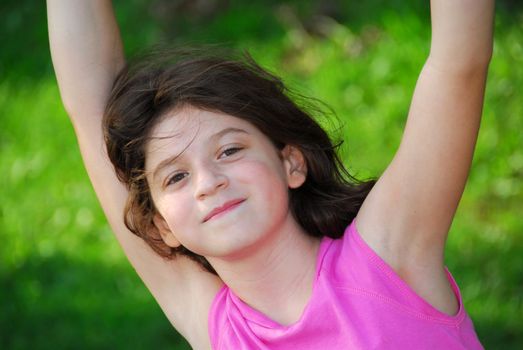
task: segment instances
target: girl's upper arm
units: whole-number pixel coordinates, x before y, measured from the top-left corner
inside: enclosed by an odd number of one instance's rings
[[[357,217],[358,229],[367,242],[386,260],[397,269],[409,274],[424,273],[423,268],[443,271],[443,253],[448,231],[464,189],[471,164],[481,118],[486,76],[492,48],[493,0],[433,0],[431,4],[433,35],[430,55],[422,71],[416,86],[403,137],[396,155],[366,199]]]
[[[123,221],[123,212],[128,190],[118,180],[107,156],[104,144],[101,125],[104,110],[115,76],[124,64],[124,57],[119,33],[110,1],[102,0],[48,0],[48,22],[52,58],[63,102],[75,129],[85,166],[102,207],[117,238],[131,263],[162,308],[173,325],[192,343],[199,343],[199,338],[207,336],[207,314],[211,301],[222,284],[221,280],[216,276],[204,271],[192,261],[183,257],[170,261],[162,259],[140,239],[127,229]]]

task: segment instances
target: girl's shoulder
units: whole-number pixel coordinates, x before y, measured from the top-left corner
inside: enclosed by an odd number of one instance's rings
[[[177,263],[170,265],[171,272],[164,271],[163,283],[157,285],[149,283],[148,287],[163,311],[173,326],[191,345],[194,349],[210,349],[210,341],[208,329],[208,316],[217,294],[223,288],[224,284],[222,280],[217,276],[206,271],[200,266],[185,256],[180,256],[175,259]],[[172,262],[165,261],[167,266]],[[165,275],[171,275],[168,280]]]
[[[384,224],[380,224],[380,220],[374,220],[372,214],[368,215],[364,205],[347,231],[365,253],[372,260],[375,265],[382,266],[382,270],[398,279],[399,283],[404,283],[406,288],[411,290],[413,294],[419,297],[437,310],[448,315],[456,315],[459,310],[459,304],[452,278],[444,265],[438,258],[434,258],[434,252],[418,250],[414,245],[401,238],[401,233],[390,232],[395,228]]]

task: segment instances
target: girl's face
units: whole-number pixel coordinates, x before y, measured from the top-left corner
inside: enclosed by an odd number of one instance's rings
[[[300,186],[305,180],[306,170],[302,154],[296,148],[287,146],[280,152],[266,136],[248,122],[228,115],[186,107],[166,117],[153,129],[152,138],[146,148],[146,172],[153,200],[159,213],[154,221],[167,244],[171,246],[183,245],[193,252],[207,257],[236,258],[248,254],[256,247],[297,225],[289,210],[288,189]]]

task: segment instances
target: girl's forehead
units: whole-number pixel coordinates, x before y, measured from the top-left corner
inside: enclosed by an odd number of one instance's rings
[[[183,108],[168,114],[152,129],[151,141],[158,140],[171,137],[177,139],[200,137],[207,137],[227,127],[238,128],[242,128],[253,133],[259,132],[255,126],[248,122],[239,118],[222,113],[197,109],[192,107],[183,107]]]
[[[146,167],[149,171],[165,159],[182,154],[203,151],[207,151],[208,146],[219,140],[226,135],[240,135],[248,138],[253,142],[270,143],[269,139],[253,125],[247,121],[223,113],[201,110],[192,107],[188,108],[184,108],[166,115],[153,129],[145,150],[146,156]]]

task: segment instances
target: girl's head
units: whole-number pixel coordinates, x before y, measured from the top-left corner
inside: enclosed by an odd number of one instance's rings
[[[214,271],[204,257],[189,250],[207,253],[207,248],[197,245],[197,239],[185,241],[187,248],[173,241],[166,231],[191,230],[169,216],[187,215],[210,227],[221,224],[218,216],[206,220],[213,208],[232,203],[238,206],[231,215],[241,215],[242,207],[258,210],[260,215],[252,217],[254,227],[280,218],[263,216],[280,213],[277,209],[284,205],[301,228],[310,235],[340,237],[348,223],[353,219],[375,181],[360,183],[350,176],[343,166],[327,134],[311,116],[288,97],[289,92],[280,79],[259,67],[252,59],[232,60],[197,53],[163,54],[126,67],[117,77],[104,117],[104,132],[108,153],[119,178],[129,189],[129,197],[125,212],[125,222],[131,231],[144,239],[156,252],[165,257],[173,257],[181,252],[202,264],[208,271]],[[186,207],[172,204],[190,200],[197,205]],[[179,232],[177,238],[191,233]]]

